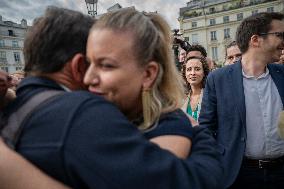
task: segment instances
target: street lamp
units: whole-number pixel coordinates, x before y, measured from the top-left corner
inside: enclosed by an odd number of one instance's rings
[[[98,0],[85,0],[86,6],[87,6],[88,14],[92,16],[93,17],[95,17],[97,14],[97,4]]]

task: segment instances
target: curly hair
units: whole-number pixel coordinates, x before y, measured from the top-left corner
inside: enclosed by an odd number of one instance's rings
[[[192,51],[199,51],[202,55],[203,57],[207,57],[207,53],[205,49],[202,45],[197,44],[195,45],[191,45],[187,50],[187,54]]]
[[[195,57],[190,57],[186,59],[187,60],[183,63],[182,70],[182,76],[185,82],[186,91],[186,95],[188,95],[191,91],[191,86],[189,82],[187,81],[186,74],[186,64],[189,60],[194,59],[198,59],[202,63],[203,73],[204,71],[204,76],[202,80],[202,88],[206,87],[205,86],[207,77],[210,71],[208,64],[208,63],[205,58],[201,57],[199,57],[193,56]]]

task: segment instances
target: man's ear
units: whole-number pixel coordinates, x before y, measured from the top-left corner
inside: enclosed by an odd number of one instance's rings
[[[249,44],[251,45],[249,46],[256,48],[260,46],[260,41],[262,38],[261,37],[257,35],[252,35],[254,36],[251,36]]]
[[[152,87],[154,83],[157,78],[159,71],[159,64],[156,62],[154,61],[152,61],[146,65],[145,68],[143,78],[143,90],[148,89],[152,88]]]
[[[84,76],[87,70],[88,66],[85,60],[85,56],[82,54],[78,53],[72,58],[71,63],[71,69],[72,75],[74,80],[79,83],[83,83]]]

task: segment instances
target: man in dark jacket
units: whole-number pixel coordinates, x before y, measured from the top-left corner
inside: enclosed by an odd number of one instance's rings
[[[238,45],[242,54],[242,59],[233,64],[217,70],[211,73],[208,77],[204,92],[201,111],[199,119],[199,124],[208,127],[213,130],[216,135],[218,146],[225,174],[224,179],[225,187],[237,188],[252,188],[265,189],[269,188],[278,189],[283,188],[284,184],[284,141],[278,135],[277,129],[279,113],[283,110],[284,98],[284,66],[272,63],[278,61],[284,46],[284,15],[280,13],[260,13],[244,19],[238,28],[236,37]]]
[[[142,135],[124,116],[116,107],[102,98],[86,91],[81,91],[87,87],[83,84],[83,77],[88,66],[85,60],[86,44],[89,29],[94,21],[90,18],[74,11],[52,7],[47,9],[43,17],[38,18],[29,32],[25,40],[24,50],[26,66],[25,71],[29,77],[23,80],[18,88],[16,100],[10,104],[6,110],[8,114],[17,109],[35,95],[47,90],[58,90],[64,93],[41,106],[25,121],[22,133],[19,141],[16,145],[16,150],[26,158],[46,173],[67,185],[73,188],[122,188],[126,189],[161,188],[165,189],[170,188],[179,189],[190,188],[217,188],[222,178],[222,171],[216,150],[215,142],[207,130],[201,127],[197,128],[193,142],[192,153],[188,159],[184,160],[179,159],[172,154],[147,141]]]

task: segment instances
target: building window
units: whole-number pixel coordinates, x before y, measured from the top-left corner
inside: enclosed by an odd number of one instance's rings
[[[212,49],[212,59],[214,60],[218,60],[218,49],[219,48],[215,47],[210,48]]]
[[[274,12],[274,7],[269,7],[268,9],[267,7],[267,12]]]
[[[6,53],[5,51],[0,51],[0,62],[7,62]]]
[[[198,44],[198,34],[192,34],[192,44]]]
[[[1,67],[1,71],[2,70],[6,72],[8,72],[8,67],[4,66],[6,67]]]
[[[14,31],[12,30],[8,30],[8,35],[11,36],[15,36],[14,33]]]
[[[12,41],[12,47],[19,47],[18,41]]]
[[[210,32],[211,36],[211,41],[217,40],[216,33],[216,31],[212,31]]]
[[[237,21],[239,21],[243,20],[243,13],[239,13],[238,15],[237,13]]]
[[[229,21],[229,16],[224,16],[223,18],[223,22],[226,23],[230,22]]]
[[[20,53],[18,52],[14,52],[14,59],[16,63],[20,63]]]
[[[258,10],[253,10],[252,13],[252,15],[254,15],[258,13]]]
[[[192,28],[198,27],[197,26],[197,22],[192,22]]]
[[[0,47],[4,47],[5,45],[5,41],[2,39],[0,39]]]
[[[215,7],[211,7],[210,9],[209,7],[209,13],[214,13],[215,11]]]
[[[230,38],[230,28],[225,28],[224,31],[224,39]]]
[[[22,67],[16,67],[16,71],[20,70],[24,70],[23,69]]]
[[[210,25],[215,25],[216,24],[216,20],[214,19],[210,19]]]

